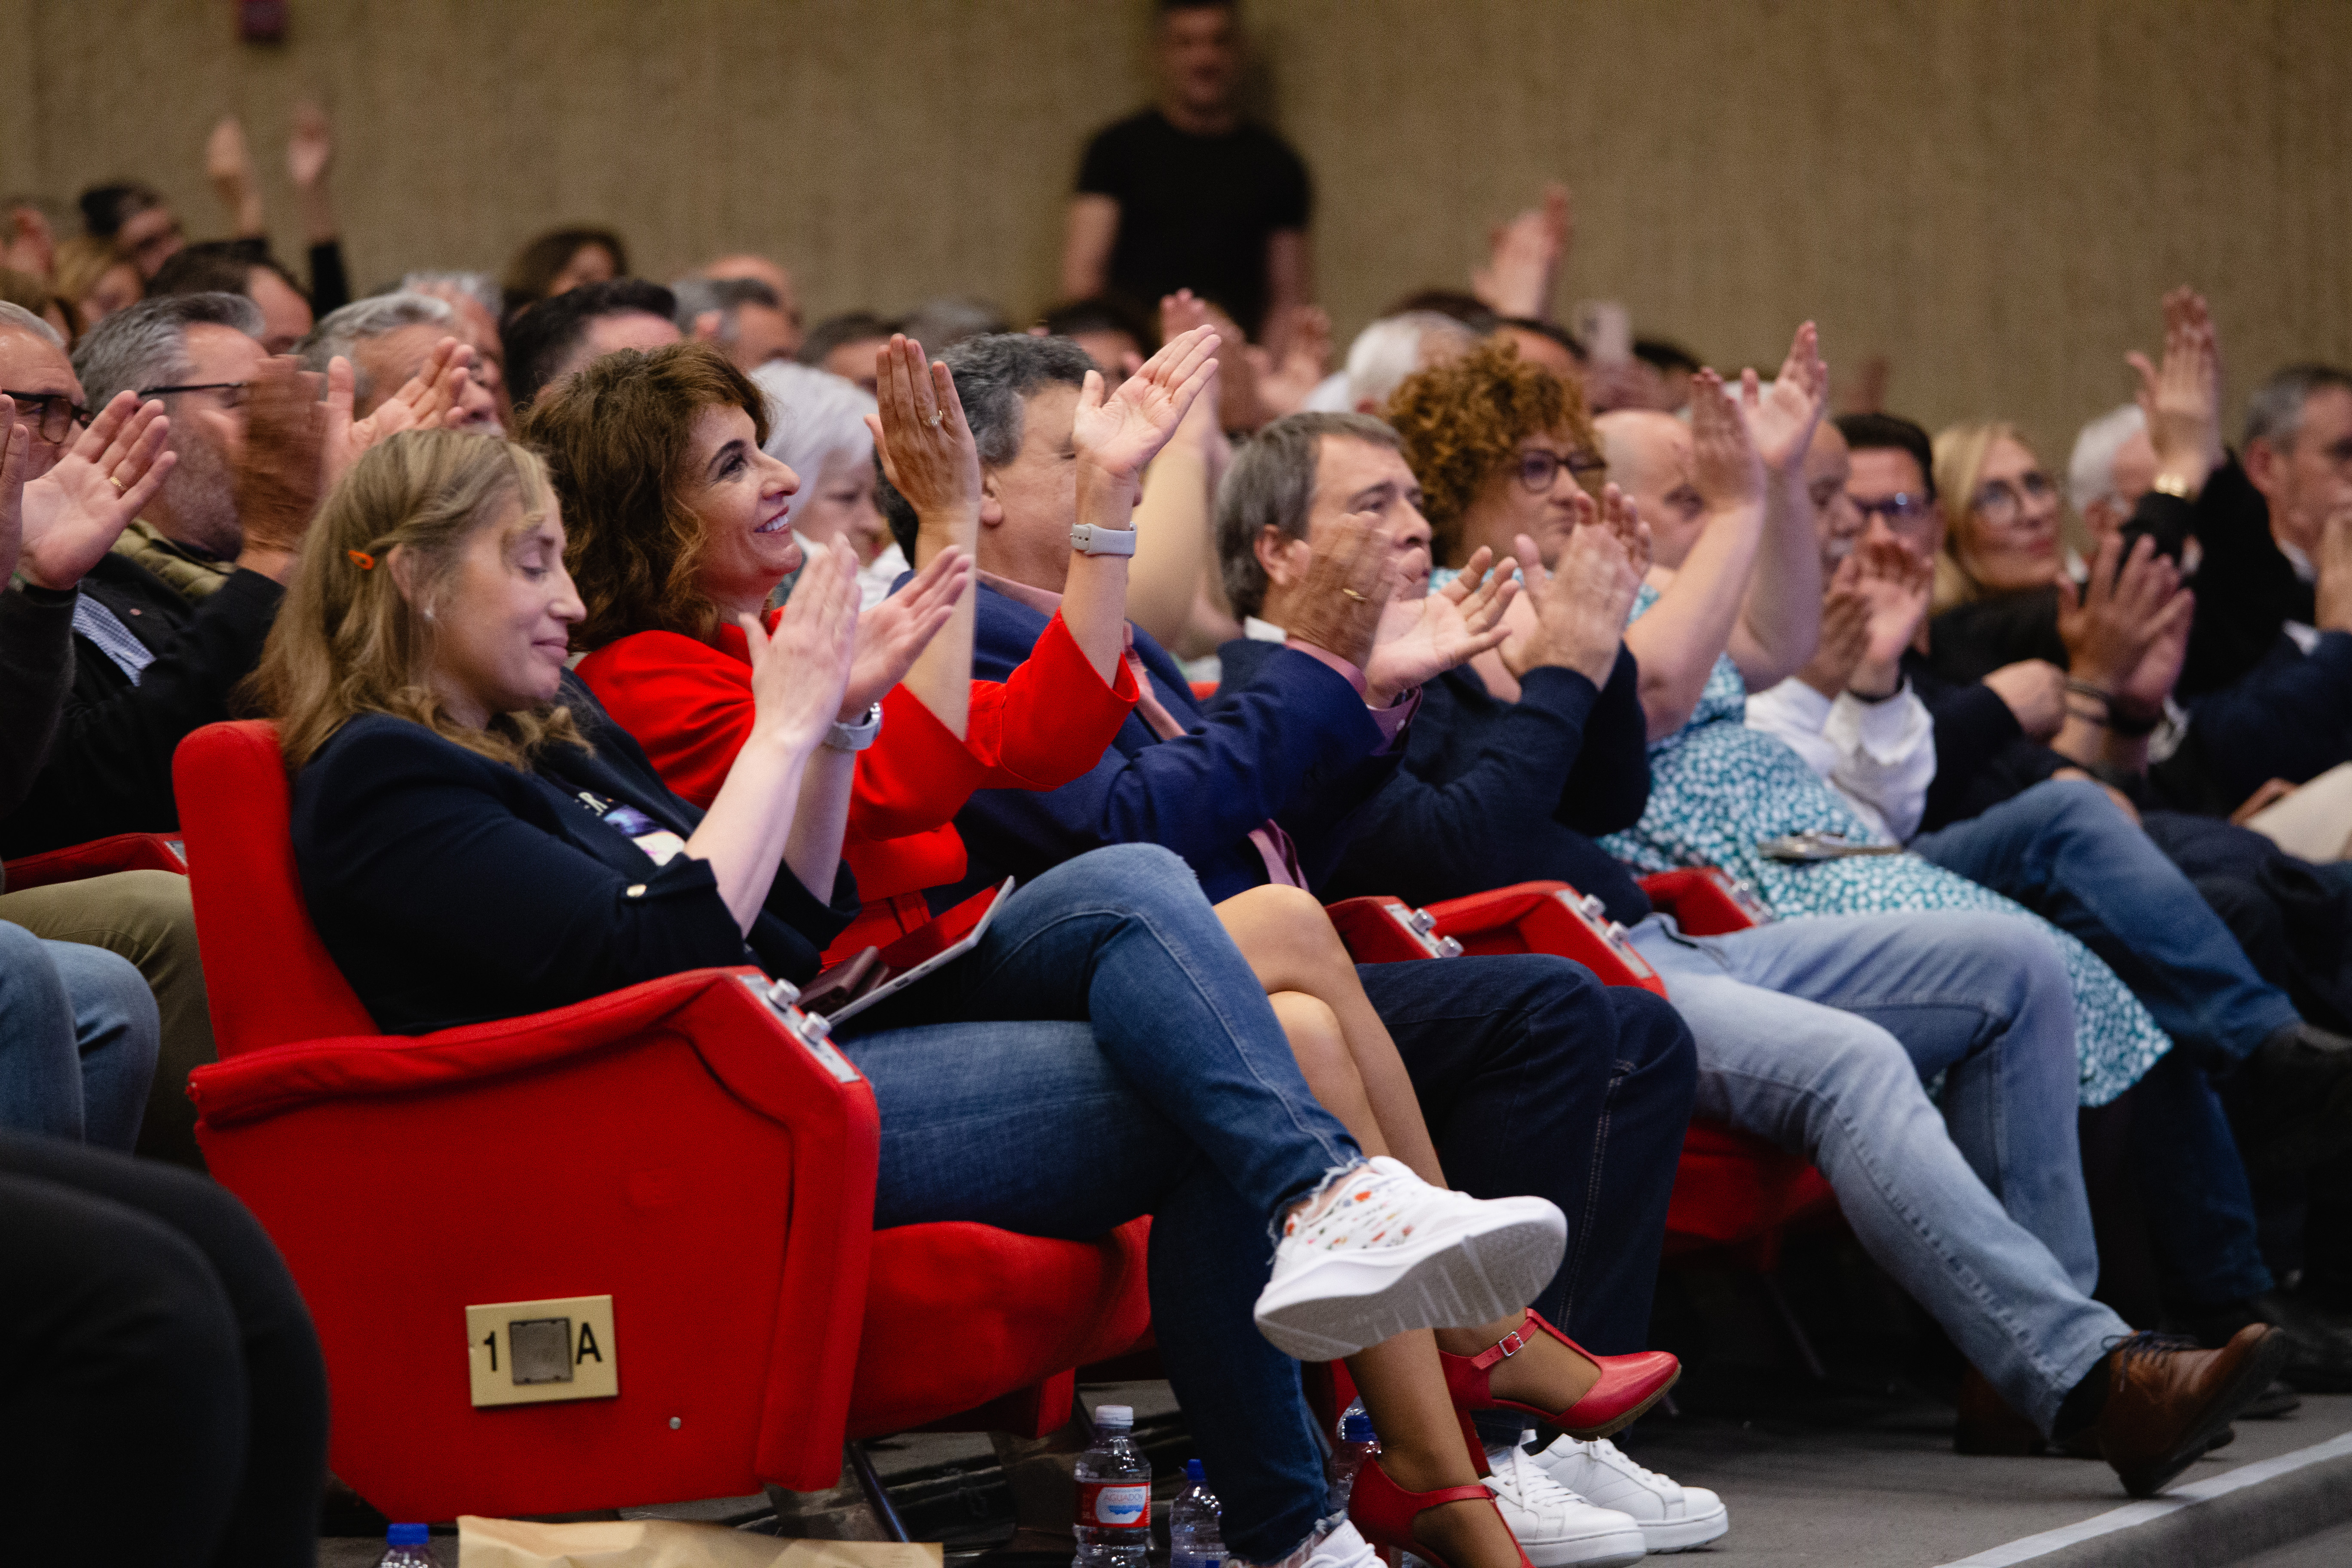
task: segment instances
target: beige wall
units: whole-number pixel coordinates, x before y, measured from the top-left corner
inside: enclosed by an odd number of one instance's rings
[[[1774,363],[1795,320],[1816,315],[1833,363],[1890,356],[1894,405],[1930,421],[2001,412],[2053,443],[2128,389],[2120,353],[2154,342],[2157,296],[2172,281],[2195,280],[2214,297],[2235,394],[2290,354],[2352,358],[2352,3],[2322,0],[1250,0],[1270,110],[1317,172],[1322,289],[1344,334],[1409,285],[1461,280],[1484,230],[1557,175],[1575,188],[1580,240],[1561,297],[1609,296],[1722,363]],[[617,223],[656,278],[724,246],[770,249],[796,269],[814,312],[971,289],[1026,311],[1050,294],[1062,197],[1086,132],[1141,96],[1148,7],[1128,0],[294,0],[293,39],[278,49],[235,44],[226,0],[0,0],[0,186],[58,192],[131,170],[166,188],[202,230],[215,222],[198,163],[203,132],[223,110],[241,110],[265,159],[281,249],[298,248],[278,152],[290,95],[315,87],[337,115],[348,251],[362,288],[413,265],[497,266],[531,231],[570,218]]]

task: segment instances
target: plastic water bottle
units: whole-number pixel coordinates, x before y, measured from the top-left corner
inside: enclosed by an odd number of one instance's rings
[[[430,1552],[428,1527],[423,1523],[392,1523],[387,1530],[387,1550],[378,1561],[377,1568],[434,1568],[434,1561]]]
[[[1075,1531],[1078,1546],[1073,1568],[1148,1568],[1150,1515],[1151,1467],[1132,1440],[1133,1411],[1129,1405],[1099,1405],[1093,1414],[1098,1435],[1095,1446],[1078,1458],[1075,1469],[1078,1496]]]
[[[1170,1568],[1221,1568],[1226,1554],[1222,1542],[1219,1501],[1206,1486],[1202,1462],[1196,1458],[1186,1461],[1186,1474],[1191,1484],[1172,1503],[1169,1517]]]
[[[1339,1514],[1346,1510],[1357,1473],[1366,1461],[1381,1452],[1371,1421],[1360,1399],[1349,1405],[1339,1420],[1339,1440],[1335,1445],[1327,1464],[1329,1488],[1327,1513]]]

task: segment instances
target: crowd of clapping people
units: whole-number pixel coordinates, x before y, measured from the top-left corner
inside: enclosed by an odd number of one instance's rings
[[[1619,1562],[1723,1535],[1723,1500],[1637,1465],[1610,1439],[1664,1397],[1679,1368],[1646,1343],[1669,1192],[1694,1114],[1801,1154],[1825,1175],[1857,1240],[1965,1355],[1958,1446],[2104,1458],[2136,1496],[2160,1489],[2242,1419],[2352,1382],[2342,1200],[2352,1089],[2352,371],[2309,363],[2269,374],[2226,439],[2218,323],[2189,289],[2149,303],[2161,348],[2117,373],[2133,399],[2086,424],[2063,474],[1998,417],[1928,431],[1881,406],[1833,414],[1827,351],[1809,321],[1769,377],[1719,374],[1670,343],[1589,340],[1549,314],[1570,227],[1564,192],[1500,227],[1471,287],[1417,289],[1334,356],[1313,292],[1304,168],[1234,110],[1231,7],[1177,0],[1160,17],[1163,102],[1096,139],[1071,207],[1062,304],[1024,331],[973,300],[803,323],[792,277],[762,257],[724,256],[667,286],[634,277],[619,235],[566,228],[525,245],[505,275],[418,270],[353,300],[328,193],[328,125],[299,114],[289,158],[311,247],[299,274],[270,254],[243,133],[226,121],[205,153],[239,237],[190,244],[172,206],[136,183],[83,193],[80,227],[28,197],[1,234],[0,848],[11,858],[178,825],[173,748],[208,722],[272,720],[293,785],[293,849],[311,923],[382,1031],[405,1035],[551,1009],[681,970],[749,963],[802,985],[1006,877],[1018,879],[975,951],[837,1032],[881,1108],[877,1227],[950,1219],[1080,1238],[1150,1214],[1155,1333],[1238,1560],[1350,1568],[1391,1545],[1450,1568]],[[214,1053],[185,879],[138,870],[0,894],[0,1229],[9,1255],[8,1422],[47,1439],[1,1483],[24,1539],[65,1543],[96,1524],[95,1465],[140,1464],[172,1503],[123,1521],[124,1562],[309,1562],[325,1459],[325,1384],[295,1289],[252,1218],[202,1178],[186,1081]],[[1428,904],[1535,879],[1597,897],[1664,994],[1540,953],[1356,966],[1324,904],[1363,893]],[[2127,1177],[2147,1216],[2167,1321],[2131,1325],[2103,1302],[2077,1114],[2132,1096]],[[1382,1447],[1333,1519],[1297,1363],[1345,1359]],[[1639,877],[1701,865],[1728,871],[1769,918],[1707,937],[1654,910]]]

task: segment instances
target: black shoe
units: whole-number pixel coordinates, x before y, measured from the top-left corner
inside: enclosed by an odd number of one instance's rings
[[[2240,1150],[2250,1173],[2271,1174],[2304,1170],[2352,1150],[2352,1040],[2303,1022],[2280,1029],[2229,1077],[2224,1095],[2240,1132]]]
[[[2280,1417],[2292,1413],[2300,1407],[2301,1396],[2292,1386],[2282,1381],[2274,1381],[2240,1412],[2240,1419],[2269,1419]]]
[[[2247,1323],[2260,1321],[2275,1325],[2286,1339],[2286,1359],[2277,1376],[2293,1389],[2310,1394],[2352,1392],[2352,1324],[2303,1299],[2299,1293],[2272,1291],[2238,1303],[2183,1315],[2183,1327],[2204,1346],[2218,1349]],[[2244,1415],[2271,1414],[2250,1407]]]

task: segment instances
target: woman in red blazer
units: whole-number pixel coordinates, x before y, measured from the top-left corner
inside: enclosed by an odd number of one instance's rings
[[[866,902],[829,953],[835,960],[891,941],[929,920],[921,889],[961,881],[965,849],[950,820],[975,789],[1055,789],[1094,766],[1137,699],[1124,658],[1127,554],[1080,555],[1062,610],[1030,660],[1004,682],[971,680],[972,543],[995,499],[983,494],[978,455],[950,378],[927,364],[919,345],[898,337],[881,354],[877,447],[889,476],[919,510],[921,572],[860,622],[859,668],[832,743],[856,749],[844,852]],[[715,351],[687,345],[605,358],[533,405],[528,435],[548,456],[572,537],[571,563],[589,612],[576,640],[591,650],[577,671],[616,720],[640,740],[668,786],[697,805],[712,799],[752,722],[751,662],[737,615],[757,612],[803,558],[791,524],[799,476],[763,451],[768,405],[755,387]],[[1208,341],[1200,331],[1173,340],[1132,380],[1082,409],[1077,449],[1063,460],[1080,489],[1081,515],[1105,532],[1125,535],[1139,475],[1211,374]]]

